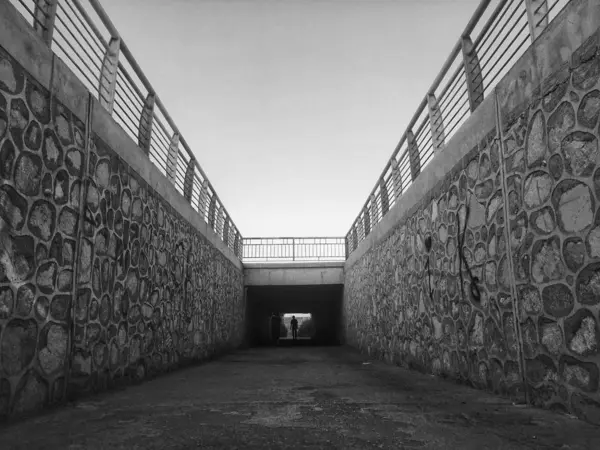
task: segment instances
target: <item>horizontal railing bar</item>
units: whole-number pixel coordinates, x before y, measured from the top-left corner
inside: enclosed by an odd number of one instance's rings
[[[94,43],[99,51],[103,54],[105,51],[107,46],[99,31],[91,21],[85,11],[79,3],[79,0],[70,0],[63,3],[66,3],[73,16],[75,16],[81,26]],[[67,12],[62,3],[58,4]],[[93,39],[99,40],[97,42]],[[77,12],[74,10],[77,9]]]
[[[80,2],[80,0],[71,0],[72,3],[76,8],[81,15],[83,19],[89,26],[91,30],[96,36],[102,47],[101,49],[104,53],[108,46],[108,42],[104,38],[99,30],[91,19],[87,12],[83,7]]]
[[[509,1],[512,3],[515,0],[500,0],[499,4],[496,7],[480,31],[479,35],[477,37],[473,42],[474,48],[479,48],[479,44],[485,39],[487,40],[490,35],[487,34],[491,27],[495,24],[494,29],[500,23],[496,20],[502,11],[504,7]]]
[[[488,5],[490,4],[491,0],[482,0],[466,26],[463,32],[461,37],[468,37],[475,28],[479,22],[479,21],[487,9]],[[498,12],[494,10],[491,17],[495,17],[494,14]]]

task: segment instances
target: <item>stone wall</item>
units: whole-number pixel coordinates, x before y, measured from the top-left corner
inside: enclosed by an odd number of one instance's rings
[[[75,325],[71,385],[73,389],[100,389],[122,377],[144,378],[147,373],[167,370],[186,360],[204,359],[229,346],[235,306],[243,296],[242,272],[163,199],[98,137],[94,136],[89,155],[88,173],[85,180],[86,196],[78,275],[78,287],[74,310]]]
[[[242,266],[177,192],[89,94],[60,60],[51,54],[6,1],[0,5],[0,233],[0,417],[5,418],[30,413],[81,394],[101,390],[178,367],[183,363],[202,360],[239,345],[244,332],[237,331],[245,316]]]
[[[0,242],[0,369],[0,415],[17,414],[41,407],[42,403],[60,402],[64,398],[68,368],[70,312],[77,247],[78,209],[83,165],[85,126],[57,102],[51,102],[49,92],[26,74],[13,58],[0,48]]]
[[[540,38],[480,108],[493,111],[493,115],[475,113],[465,127],[485,129],[485,136],[462,154],[450,172],[440,171],[435,158],[421,177],[431,177],[428,189],[415,182],[425,195],[411,194],[418,200],[404,209],[396,222],[349,260],[346,272],[344,316],[347,342],[387,361],[465,381],[472,385],[545,407],[570,412],[585,420],[600,424],[599,372],[600,368],[600,151],[598,146],[600,106],[600,63],[598,1],[573,1],[545,34]],[[443,150],[456,153],[466,138],[459,134]]]

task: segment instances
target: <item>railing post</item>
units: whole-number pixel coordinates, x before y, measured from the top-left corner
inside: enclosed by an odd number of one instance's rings
[[[54,27],[55,26],[56,12],[58,0],[35,0],[34,19],[34,29],[49,47],[51,47],[52,43]]]
[[[234,231],[235,235],[233,245],[233,251],[236,256],[238,255],[239,237],[239,233],[235,232],[235,229]]]
[[[166,168],[166,172],[167,176],[171,182],[175,183],[176,178],[177,164],[179,152],[179,141],[180,137],[179,133],[176,132],[172,135],[169,147]]]
[[[412,181],[416,179],[420,173],[421,166],[420,163],[420,158],[418,146],[413,132],[410,129],[407,133],[407,142],[409,157],[411,173]]]
[[[378,217],[377,208],[376,198],[375,194],[371,194],[370,199],[370,231],[372,230],[375,225],[378,221]]]
[[[226,213],[225,215],[224,213],[223,235],[223,240],[227,247],[229,247],[229,237],[230,229],[229,222],[229,218]]]
[[[108,45],[103,59],[102,68],[99,81],[99,100],[101,105],[112,115],[113,111],[115,92],[116,86],[121,38],[112,36]]]
[[[359,242],[361,240],[360,236],[363,235],[363,238],[365,238],[367,234],[365,231],[364,212],[363,210],[363,215],[357,219],[358,223],[358,238]]]
[[[382,218],[386,215],[389,210],[389,198],[387,186],[383,177],[380,180],[380,193],[382,209]]]
[[[146,154],[149,154],[150,150],[154,108],[155,102],[155,96],[153,93],[149,93],[146,98],[141,112],[138,130],[138,146],[143,149]]]
[[[365,238],[367,237],[371,230],[371,220],[370,213],[368,208],[364,208],[364,234]]]
[[[195,161],[192,157],[188,163],[186,170],[184,179],[183,194],[187,201],[191,203],[193,187],[193,179],[195,170]]]
[[[215,228],[215,218],[216,200],[216,196],[212,194],[210,201],[209,209],[208,214],[208,223],[210,227],[214,230]]]
[[[441,111],[436,96],[430,92],[427,96],[430,126],[432,135],[432,139],[434,151],[436,153],[444,146],[445,140],[445,133]]]
[[[243,242],[241,236],[239,232],[237,232],[236,235],[236,245],[237,249],[234,252],[238,258],[243,259]]]
[[[358,246],[358,236],[357,227],[358,226],[354,225],[352,231],[352,251],[354,251]]]
[[[352,233],[348,233],[348,234],[345,238],[344,252],[344,256],[346,259],[346,255],[350,254],[349,253],[350,242],[349,235]]]
[[[217,209],[216,216],[215,231],[217,235],[221,238],[222,238],[222,229],[223,209],[223,205],[222,207],[221,203]]]
[[[402,180],[398,162],[394,157],[391,162],[392,170],[393,189],[395,198],[396,203],[400,197],[402,193]]]
[[[527,15],[529,24],[531,40],[534,41],[540,36],[549,23],[548,12],[548,7],[547,0],[526,0]]]
[[[208,197],[209,197],[208,190],[208,181],[206,178],[202,183],[199,198],[199,210],[200,214],[204,220],[207,220],[207,211],[209,202]]]
[[[229,234],[228,238],[229,242],[228,247],[233,250],[234,250],[235,232],[235,230],[233,222],[231,220],[229,227]]]
[[[484,98],[484,90],[482,74],[480,63],[477,54],[476,50],[470,37],[466,36],[462,36],[462,50],[464,63],[464,67],[466,78],[471,112],[475,111],[477,107],[481,104]]]
[[[297,260],[295,258],[295,238],[292,238],[292,259],[293,261]]]

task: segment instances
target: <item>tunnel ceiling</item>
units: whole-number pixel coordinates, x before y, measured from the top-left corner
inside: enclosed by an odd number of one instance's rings
[[[263,307],[268,308],[282,312],[311,312],[324,306],[330,306],[342,300],[343,290],[343,285],[322,285],[320,286],[266,286],[248,287],[248,297],[249,307],[259,304]]]

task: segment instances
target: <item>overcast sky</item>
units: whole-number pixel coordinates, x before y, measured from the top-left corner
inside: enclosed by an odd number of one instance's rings
[[[344,236],[366,199],[410,119],[477,6],[478,0],[170,0],[102,0],[102,3],[185,138],[244,237],[259,236]]]

